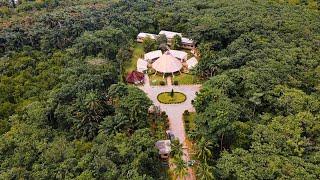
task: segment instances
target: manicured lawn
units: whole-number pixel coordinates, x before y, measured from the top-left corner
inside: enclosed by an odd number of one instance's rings
[[[167,104],[176,104],[184,102],[186,100],[186,96],[183,93],[179,92],[173,92],[173,96],[171,96],[171,92],[162,92],[164,93],[160,93],[157,97],[157,98],[160,103]]]
[[[150,85],[157,86],[161,85],[160,83],[162,80],[165,84],[166,86],[166,79],[164,79],[162,75],[157,75],[151,74],[151,75],[149,74]]]
[[[132,56],[130,60],[131,61],[126,62],[124,65],[124,72],[125,74],[123,75],[127,75],[130,72],[134,70],[136,70],[136,68],[137,60],[142,57],[143,57],[144,53],[144,51],[143,47],[141,43],[137,43],[135,47],[134,48]]]
[[[178,85],[182,85],[195,84],[200,84],[201,82],[199,78],[195,75],[184,73],[180,73],[182,74],[176,74],[173,78],[173,82],[176,81],[178,81]]]
[[[189,112],[189,114],[188,115],[184,114],[183,117],[185,127],[187,134],[191,131],[193,131],[195,128],[195,123],[194,121],[196,113],[194,112]]]

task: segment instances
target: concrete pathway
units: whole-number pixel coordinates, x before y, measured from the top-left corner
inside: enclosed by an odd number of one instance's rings
[[[172,78],[173,77],[169,76],[166,78],[167,86],[172,86]]]
[[[186,136],[184,125],[182,117],[184,110],[188,110],[193,113],[195,110],[191,103],[192,100],[196,97],[196,93],[200,90],[201,85],[181,85],[175,86],[171,85],[161,86],[150,86],[149,79],[148,75],[145,75],[145,86],[139,86],[140,89],[144,91],[153,102],[155,106],[160,106],[161,110],[166,112],[167,116],[168,115],[170,127],[171,132],[176,136],[183,145],[183,151],[184,155],[183,158],[186,162],[190,160],[187,146],[185,142]],[[176,92],[181,92],[185,94],[187,98],[185,102],[178,104],[161,104],[157,99],[157,95],[162,92],[169,92],[173,89]],[[189,172],[190,176],[186,177],[186,179],[195,179],[194,175],[191,168],[189,168]]]

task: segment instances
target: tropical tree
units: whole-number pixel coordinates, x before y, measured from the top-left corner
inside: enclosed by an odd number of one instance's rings
[[[76,118],[80,118],[76,121],[76,123],[74,127],[76,131],[77,136],[82,137],[86,137],[90,139],[94,138],[98,132],[98,130],[100,123],[107,114],[110,113],[108,106],[104,98],[100,97],[97,93],[93,92],[89,92],[89,93],[85,95],[85,99],[79,101],[81,102],[78,102],[82,104],[78,107],[79,111],[74,114],[76,114]]]
[[[172,49],[176,49],[177,50],[181,49],[182,45],[182,40],[180,36],[179,35],[175,35],[172,40],[171,43],[171,45]]]
[[[171,172],[172,172],[174,177],[176,178],[174,179],[182,179],[188,175],[188,168],[184,160],[179,156],[176,156],[172,159],[171,163],[173,164],[173,168]]]
[[[183,155],[183,148],[182,150],[183,144],[180,143],[179,139],[174,139],[173,141],[172,139],[171,146],[171,155],[175,157],[175,156],[180,157],[184,156]]]
[[[213,173],[214,168],[206,163],[207,162],[201,162],[198,166],[197,164],[196,173],[197,179],[204,180],[212,180],[216,178],[214,176]]]
[[[145,52],[148,52],[153,51],[157,49],[157,44],[156,40],[153,39],[148,36],[145,38],[144,39],[142,44]]]
[[[157,38],[156,40],[158,45],[158,46],[162,44],[167,44],[167,40],[168,41],[166,36],[164,34],[160,34]]]
[[[197,142],[195,148],[195,154],[198,159],[205,162],[212,157],[213,143],[208,140],[207,141],[204,137],[200,137],[202,138],[198,141]]]

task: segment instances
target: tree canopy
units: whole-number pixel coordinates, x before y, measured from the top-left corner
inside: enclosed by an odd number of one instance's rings
[[[205,81],[193,104],[196,110],[195,129],[191,134],[198,154],[197,177],[205,179],[319,179],[320,90],[320,30],[319,1],[313,0],[221,0],[217,1],[205,0],[125,1],[83,0],[79,1],[68,0],[0,1],[0,179],[167,179],[153,143],[160,139],[153,125],[164,121],[163,117],[150,117],[147,112],[151,102],[144,93],[137,88],[122,84],[122,65],[130,60],[136,37],[139,32],[158,32],[164,30],[179,32],[197,42],[197,50],[200,55],[199,62],[192,72]],[[144,44],[145,48],[151,50],[167,42],[166,36],[159,36],[156,42],[150,41]],[[176,174],[184,175],[185,165],[179,161]],[[175,48],[179,48],[180,40],[176,37],[174,41]]]

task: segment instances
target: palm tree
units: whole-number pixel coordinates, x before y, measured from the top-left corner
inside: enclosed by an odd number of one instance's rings
[[[215,179],[212,172],[213,172],[213,167],[209,166],[205,161],[204,163],[200,163],[197,167],[197,174],[196,174],[198,179],[203,180],[210,180]]]
[[[198,143],[197,143],[195,148],[196,152],[197,155],[196,155],[199,160],[202,160],[206,162],[208,158],[212,157],[211,148],[212,150],[213,146],[212,142],[211,142],[207,140],[203,137],[202,137]]]
[[[90,93],[86,95],[85,102],[85,104],[88,110],[92,111],[95,114],[101,114],[101,113],[103,110],[102,103],[99,98],[97,94],[93,92],[90,92]]]
[[[172,159],[172,163],[174,164],[174,169],[172,171],[173,175],[175,179],[182,179],[186,176],[188,175],[188,168],[186,164],[182,158],[180,157],[182,156],[176,156]]]
[[[76,135],[80,137],[86,137],[90,139],[94,138],[98,131],[100,122],[104,119],[103,118],[106,114],[107,110],[104,104],[104,100],[100,99],[99,95],[97,93],[93,92],[89,92],[89,93],[85,95],[85,99],[81,102],[79,109],[76,115],[77,120],[75,121]]]
[[[173,156],[181,157],[183,154],[182,145],[179,141],[178,139],[174,139],[171,144],[171,150],[172,148],[171,152]]]

